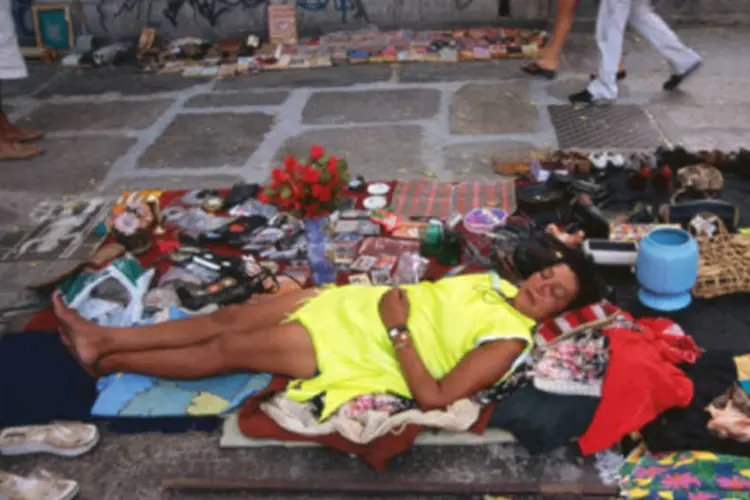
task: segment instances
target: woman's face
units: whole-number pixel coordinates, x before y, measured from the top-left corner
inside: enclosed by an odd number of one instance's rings
[[[529,318],[539,321],[549,318],[563,311],[577,295],[579,290],[578,280],[575,274],[567,264],[557,264],[532,274],[521,286],[514,300],[514,305],[517,310]]]

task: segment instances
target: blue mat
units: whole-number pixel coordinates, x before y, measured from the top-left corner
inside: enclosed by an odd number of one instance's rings
[[[103,417],[171,417],[194,416],[216,416],[230,412],[236,409],[249,397],[265,389],[273,377],[269,374],[251,373],[212,377],[199,380],[172,380],[126,373],[118,373],[101,378],[97,384],[99,394],[92,410],[93,415]],[[189,313],[177,307],[173,307],[158,319],[170,321],[190,317]]]

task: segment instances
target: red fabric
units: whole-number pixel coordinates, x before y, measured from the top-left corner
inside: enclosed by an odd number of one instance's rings
[[[666,319],[643,319],[636,322],[632,329],[620,325],[604,330],[610,341],[610,358],[603,384],[601,402],[587,431],[579,440],[580,449],[585,456],[607,449],[631,432],[636,431],[665,411],[675,407],[687,407],[693,396],[693,382],[674,364],[692,362],[701,354],[691,337],[684,335],[675,335],[673,328],[674,323]]]
[[[246,401],[241,408],[238,421],[241,432],[247,436],[257,438],[315,442],[348,454],[353,454],[362,458],[379,471],[385,470],[388,462],[391,458],[408,450],[424,427],[417,425],[409,425],[397,434],[387,434],[367,444],[358,444],[347,440],[338,434],[331,434],[320,436],[306,436],[287,431],[281,427],[260,409],[260,403],[272,394],[284,390],[289,380],[281,377],[274,377],[271,383],[267,389]],[[486,428],[494,406],[490,406],[485,408],[471,430],[474,434],[482,434]]]

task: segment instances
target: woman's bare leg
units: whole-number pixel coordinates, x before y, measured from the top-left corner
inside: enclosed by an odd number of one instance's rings
[[[557,5],[556,21],[549,45],[545,47],[541,58],[539,59],[538,64],[542,68],[555,71],[558,67],[561,53],[568,35],[572,27],[574,20],[574,11],[578,0],[558,0]]]
[[[73,344],[82,362],[89,365],[105,355],[122,351],[142,351],[156,349],[178,348],[200,343],[227,332],[238,332],[246,334],[280,324],[289,314],[297,310],[300,302],[317,294],[318,290],[310,289],[285,295],[259,304],[237,305],[229,306],[209,315],[137,327],[124,328],[102,327],[84,319],[76,311],[66,307],[58,293],[53,298],[53,307],[63,332]]]
[[[173,379],[196,379],[236,372],[266,372],[298,378],[312,378],[318,369],[314,348],[309,334],[299,322],[290,322],[278,326],[256,332],[251,335],[236,332],[219,335],[203,343],[179,348],[137,351],[138,352],[120,352],[102,357],[96,364],[97,373],[127,372]]]

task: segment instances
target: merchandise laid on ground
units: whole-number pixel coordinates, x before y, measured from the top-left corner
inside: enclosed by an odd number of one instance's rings
[[[412,180],[350,178],[346,161],[315,145],[306,159],[287,158],[272,174],[268,185],[240,184],[219,190],[129,192],[114,200],[93,232],[105,239],[87,263],[33,287],[43,296],[58,290],[66,304],[97,325],[120,327],[148,325],[210,314],[234,303],[260,304],[303,289],[334,284],[374,292],[429,281],[467,289],[457,300],[494,303],[531,275],[555,263],[562,247],[594,261],[607,284],[607,299],[570,310],[533,326],[533,346],[499,383],[441,409],[424,410],[406,394],[361,392],[350,379],[326,392],[309,394],[330,366],[324,366],[308,384],[265,373],[236,373],[195,380],[173,380],[125,372],[96,378],[83,369],[55,334],[8,335],[0,340],[0,371],[9,378],[32,349],[37,366],[46,365],[45,378],[0,391],[1,416],[0,453],[11,454],[65,448],[70,456],[89,450],[100,437],[85,426],[74,430],[83,435],[74,443],[54,444],[55,433],[11,427],[64,420],[132,424],[167,418],[184,420],[186,429],[223,420],[221,447],[234,448],[288,444],[321,445],[359,456],[380,471],[415,442],[450,441],[450,435],[488,435],[497,441],[515,440],[534,455],[573,445],[583,456],[609,457],[609,484],[595,493],[641,498],[750,498],[750,354],[721,347],[723,336],[744,335],[741,331],[718,333],[711,329],[711,314],[742,314],[750,284],[750,235],[739,212],[747,207],[726,194],[750,188],[750,151],[718,152],[660,149],[651,154],[554,152],[514,165],[495,158],[496,181],[442,182],[433,178]],[[242,479],[217,484],[206,479],[164,477],[168,488],[293,490],[294,482],[258,485]],[[60,324],[51,309],[38,313],[25,328],[29,332],[56,332]],[[67,495],[78,486],[48,479]],[[333,315],[347,304],[343,300],[327,310]]]
[[[536,57],[549,38],[545,31],[510,28],[478,28],[466,30],[426,31],[381,31],[368,29],[361,31],[330,34],[315,38],[298,39],[294,14],[288,19],[283,17],[277,21],[273,13],[269,12],[268,34],[262,38],[256,35],[224,39],[216,43],[197,37],[184,37],[167,41],[160,38],[155,28],[144,28],[135,46],[124,41],[101,46],[89,37],[83,42],[71,46],[68,54],[63,57],[55,48],[37,47],[34,53],[50,64],[60,57],[63,67],[97,67],[125,62],[134,54],[141,72],[151,73],[180,73],[185,76],[222,78],[256,71],[325,67],[348,64],[414,62],[456,62]]]

